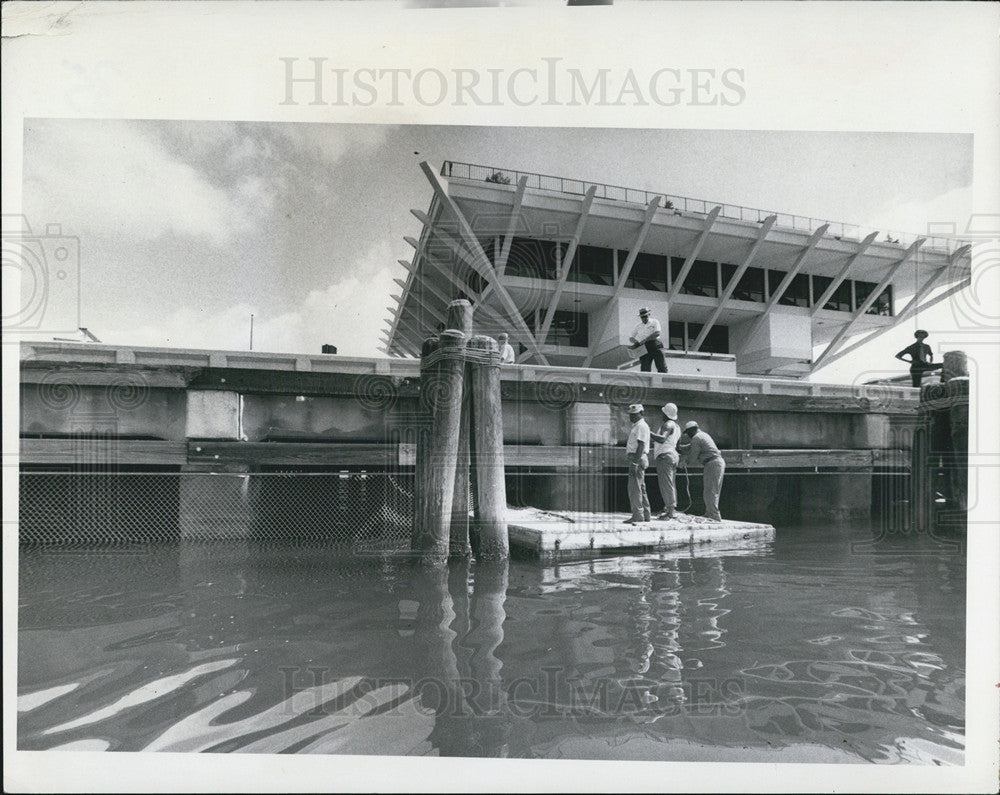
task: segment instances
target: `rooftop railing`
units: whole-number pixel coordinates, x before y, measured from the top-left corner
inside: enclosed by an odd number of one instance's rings
[[[591,187],[595,187],[595,198],[647,205],[654,197],[661,197],[661,207],[681,213],[706,215],[716,206],[721,208],[720,215],[726,218],[753,223],[763,222],[768,216],[776,216],[775,227],[811,233],[823,225],[830,225],[827,234],[835,238],[856,242],[874,232],[880,233],[875,242],[887,243],[905,248],[918,239],[924,238],[923,251],[932,249],[952,253],[968,242],[954,237],[931,236],[877,229],[822,219],[664,193],[607,184],[590,182],[562,177],[448,160],[443,163],[440,174],[445,177],[507,185],[516,185],[522,177],[526,178],[526,187],[581,196]]]

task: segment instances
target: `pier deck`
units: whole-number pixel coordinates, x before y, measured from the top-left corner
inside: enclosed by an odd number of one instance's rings
[[[531,508],[508,509],[507,518],[511,549],[539,558],[545,562],[590,556],[613,550],[640,549],[663,549],[748,540],[773,540],[776,528],[768,524],[725,520],[716,522],[700,517],[679,513],[671,520],[654,520],[636,525],[625,524],[627,516],[621,513],[550,512]]]

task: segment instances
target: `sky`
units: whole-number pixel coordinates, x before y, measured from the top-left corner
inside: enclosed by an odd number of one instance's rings
[[[375,356],[391,295],[400,291],[392,279],[406,277],[397,260],[413,256],[404,236],[419,236],[420,224],[409,209],[427,210],[432,191],[418,164],[425,159],[437,170],[445,159],[551,174],[906,232],[926,232],[928,222],[953,221],[962,229],[972,208],[972,136],[951,134],[771,132],[570,128],[405,126],[150,120],[33,119],[25,121],[23,210],[34,230],[57,222],[63,234],[80,240],[81,323],[107,344],[247,350],[253,314],[253,350],[317,354],[324,343],[335,344],[342,355]],[[950,313],[943,305],[935,315],[919,317],[872,344],[887,358],[911,341],[917,323],[948,326]]]

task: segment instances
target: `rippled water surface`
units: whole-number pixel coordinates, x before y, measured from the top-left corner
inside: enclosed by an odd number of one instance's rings
[[[610,558],[546,567],[527,561],[500,567],[453,565],[448,572],[424,572],[395,557],[349,559],[329,550],[215,545],[181,545],[125,550],[21,551],[19,576],[18,743],[21,749],[208,751],[738,761],[907,762],[962,765],[964,750],[965,556],[919,538],[869,544],[865,529],[798,528],[780,530],[777,542],[736,549],[691,550]]]

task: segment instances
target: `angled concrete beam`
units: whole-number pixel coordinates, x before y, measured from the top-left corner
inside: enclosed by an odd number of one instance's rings
[[[951,256],[948,263],[929,277],[904,307],[896,315],[892,325],[876,329],[868,335],[837,352],[830,354],[823,363],[829,365],[865,345],[886,332],[897,327],[906,320],[920,308],[926,308],[934,305],[943,299],[962,289],[970,283],[971,275],[963,279],[956,285],[921,307],[920,303],[951,271],[955,261],[970,250],[970,246],[963,246],[955,251]]]
[[[520,214],[528,176],[524,175],[519,178],[516,189],[511,214],[502,247],[496,262],[495,269],[498,276],[502,276],[505,270],[513,240],[517,227],[517,221]]]
[[[596,186],[589,186],[582,201],[580,216],[575,230],[563,260],[559,280],[537,337],[539,344],[544,344],[557,307],[565,286],[575,253],[579,245],[596,191]]]
[[[644,218],[625,263],[621,269],[613,294],[605,306],[612,304],[620,295],[623,290],[631,270],[644,242],[656,211],[659,207],[660,196],[654,196],[647,206]],[[610,311],[594,337],[582,366],[589,367],[596,353],[597,348],[610,320]],[[716,216],[721,208],[716,208],[712,211]],[[711,219],[714,223],[714,214]]]
[[[440,264],[431,253],[424,252],[424,261],[429,263],[445,276],[459,291],[467,295],[472,303],[475,311],[479,311],[488,316],[490,320],[503,328],[510,334],[511,338],[517,340],[522,338],[523,332],[505,315],[494,309],[485,303],[485,298],[495,284],[491,281],[481,293],[477,293],[469,286],[461,281],[454,273],[451,267],[452,263]],[[434,228],[431,233],[438,240],[461,261],[478,273],[467,252],[458,241],[439,228]],[[410,211],[419,217],[423,214],[418,211]]]
[[[453,285],[460,294],[467,295],[472,303],[476,306],[493,321],[506,328],[510,334],[512,330],[509,321],[503,316],[487,305],[482,303],[482,296],[473,291],[469,286],[461,281],[454,273],[449,263],[439,263],[435,257],[425,254],[422,260],[440,273]],[[453,252],[464,254],[454,241],[441,238]],[[416,241],[411,238],[403,238],[412,245],[417,245]],[[434,233],[441,237],[441,232]],[[435,293],[441,298],[440,292]]]
[[[862,318],[888,285],[897,271],[916,254],[925,239],[921,238],[915,241],[907,250],[903,257],[891,266],[883,278],[860,306],[856,309],[848,322],[844,325],[825,349],[813,362],[812,369],[818,367],[833,353],[837,350],[843,340],[857,323]]]
[[[396,328],[396,333],[404,340],[416,346],[418,351],[424,339],[430,335],[424,330],[419,328],[414,321],[406,318],[400,318]]]
[[[820,298],[815,301],[810,311],[810,316],[814,316],[830,299],[846,278],[849,272],[855,263],[875,239],[878,233],[877,231],[871,233],[860,242],[859,247],[848,259],[846,263],[842,268],[833,281],[824,291]]]
[[[721,206],[715,206],[705,219],[703,229],[694,247],[687,257],[678,276],[672,283],[667,295],[668,303],[672,303],[693,265],[709,235],[711,229],[721,211]],[[668,259],[668,274],[670,266]]]
[[[623,290],[628,277],[647,235],[656,211],[659,207],[661,196],[654,196],[647,206],[643,222],[635,239],[625,262],[620,271],[618,282],[615,287],[614,299],[618,297]],[[713,213],[717,215],[720,208],[714,208]]]
[[[776,220],[777,215],[771,215],[764,220],[756,240],[752,245],[747,255],[728,282],[718,303],[709,319],[704,325],[693,345],[693,352],[698,352],[706,337],[717,321],[740,281],[752,262]]]
[[[809,253],[813,250],[828,228],[830,224],[824,224],[814,231],[805,245],[800,251],[791,269],[787,272],[776,290],[769,298],[762,313],[756,320],[750,330],[744,337],[741,348],[750,341],[763,325],[766,319],[801,269]]]
[[[520,313],[515,303],[498,277],[460,208],[448,194],[434,170],[424,161],[420,165],[440,202],[448,207],[458,222],[458,231],[470,254],[466,261],[488,283],[492,282],[496,293],[523,342],[535,355],[542,364],[548,363],[546,358],[539,348],[537,342]]]

